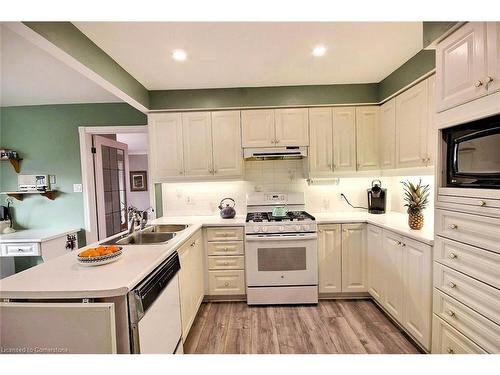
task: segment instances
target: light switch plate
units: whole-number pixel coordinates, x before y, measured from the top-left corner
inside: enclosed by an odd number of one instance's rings
[[[49,175],[49,180],[51,185],[57,184],[56,183],[56,176],[54,175]]]
[[[73,191],[76,193],[81,193],[82,191],[82,184],[73,184]]]

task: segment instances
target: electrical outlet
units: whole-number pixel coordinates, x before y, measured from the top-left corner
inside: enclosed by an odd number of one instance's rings
[[[186,204],[190,205],[194,205],[195,204],[191,196],[186,196],[185,199]]]
[[[49,180],[51,185],[57,184],[56,183],[56,176],[54,175],[49,175]]]
[[[83,191],[82,184],[73,184],[73,192],[77,193],[81,193]]]

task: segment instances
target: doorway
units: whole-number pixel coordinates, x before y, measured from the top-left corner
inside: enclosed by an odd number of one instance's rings
[[[151,206],[152,192],[149,171],[147,126],[132,126],[104,127],[80,127],[80,142],[82,165],[82,190],[84,202],[86,242],[90,244],[121,232],[127,229],[127,210],[131,205],[139,210],[146,210]]]

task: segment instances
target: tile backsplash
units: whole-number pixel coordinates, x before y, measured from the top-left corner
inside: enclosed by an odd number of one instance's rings
[[[306,209],[311,212],[363,211],[359,209],[353,209],[339,196],[343,192],[354,206],[367,206],[367,196],[366,191],[371,185],[372,180],[380,179],[389,196],[387,203],[387,211],[405,212],[402,186],[399,182],[406,179],[417,183],[420,177],[424,183],[434,186],[434,178],[427,170],[423,176],[380,176],[379,171],[374,171],[373,175],[365,175],[353,177],[340,177],[337,184],[308,185],[306,178],[307,173],[306,164],[307,158],[303,160],[251,161],[244,162],[245,171],[243,180],[235,181],[202,182],[180,183],[166,183],[162,184],[163,198],[163,210],[165,216],[202,215],[213,215],[219,212],[217,207],[221,199],[231,196],[236,202],[237,214],[244,214],[246,210],[246,193],[253,191],[301,191],[305,193]],[[432,216],[433,208],[433,197],[431,193],[430,205],[425,212],[426,216]]]

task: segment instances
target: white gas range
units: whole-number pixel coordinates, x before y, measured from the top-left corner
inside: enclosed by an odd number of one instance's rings
[[[318,299],[317,235],[317,225],[313,216],[304,211],[304,197],[303,193],[256,192],[247,194],[246,246],[247,301],[249,305],[262,304],[294,304],[317,303]]]

